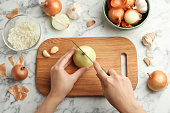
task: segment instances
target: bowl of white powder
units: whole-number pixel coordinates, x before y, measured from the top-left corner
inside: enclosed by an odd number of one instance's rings
[[[19,15],[9,20],[8,21],[5,25],[3,32],[3,39],[6,45],[11,49],[15,51],[26,51],[31,49],[37,45],[40,39],[41,35],[41,28],[37,21],[33,17],[26,15]]]

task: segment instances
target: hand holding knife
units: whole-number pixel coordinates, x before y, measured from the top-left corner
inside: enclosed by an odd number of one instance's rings
[[[88,59],[93,63],[95,62],[93,61],[92,61],[90,57],[77,45],[73,40],[72,42],[75,46],[76,44],[76,47],[80,49],[84,54],[86,56],[87,56]],[[109,76],[110,76],[105,70],[101,67],[104,72]]]

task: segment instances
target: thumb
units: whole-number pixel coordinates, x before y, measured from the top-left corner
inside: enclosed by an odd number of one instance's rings
[[[75,81],[76,82],[78,80],[81,75],[83,75],[83,73],[84,73],[90,68],[86,67],[85,67],[78,69],[74,74],[73,72],[72,77]]]

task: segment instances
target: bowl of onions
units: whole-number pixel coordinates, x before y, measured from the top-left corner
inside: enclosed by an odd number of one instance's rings
[[[106,19],[111,25],[112,27],[123,30],[129,30],[137,28],[142,25],[144,24],[144,23],[147,19],[149,15],[150,11],[150,5],[149,0],[104,0],[103,7],[104,15]]]

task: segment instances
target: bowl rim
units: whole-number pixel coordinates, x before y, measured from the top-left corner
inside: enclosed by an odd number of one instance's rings
[[[29,15],[21,14],[19,15],[18,15],[12,18],[13,19],[8,19],[8,20],[5,24],[3,28],[3,30],[2,34],[3,40],[6,46],[10,49],[17,52],[23,52],[28,51],[32,49],[36,46],[37,46],[40,40],[41,36],[41,32],[42,32],[40,24],[37,22],[35,18]],[[8,23],[14,19],[18,17],[28,17],[32,19],[34,22],[34,20],[38,23],[36,23],[38,26],[40,31],[40,35],[38,41],[35,43],[37,44],[35,44],[31,47],[27,49],[21,50],[16,49],[11,47],[12,46],[8,46],[10,45],[6,42],[5,38],[4,34],[5,36],[4,32],[5,34],[5,29]]]
[[[143,21],[144,22],[142,22],[139,24],[131,28],[125,28],[117,26],[112,22],[110,20],[107,16],[105,9],[105,5],[107,8],[106,4],[107,0],[103,0],[103,7],[104,15],[106,19],[109,23],[110,25],[111,23],[112,27],[122,30],[130,30],[135,29],[139,27],[145,23],[148,18],[150,14],[150,8],[151,10],[150,5],[150,4],[149,0],[144,0],[147,2],[148,6],[148,13],[146,17]]]

